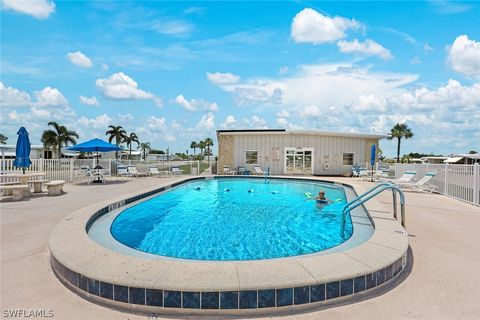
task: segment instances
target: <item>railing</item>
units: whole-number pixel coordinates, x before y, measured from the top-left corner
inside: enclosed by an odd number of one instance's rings
[[[377,185],[367,191],[345,205],[343,209],[342,216],[342,230],[345,230],[346,216],[347,213],[368,201],[376,196],[382,192],[389,189],[392,190],[393,204],[394,216],[397,220],[397,192],[400,196],[401,214],[401,223],[404,228],[406,227],[405,214],[405,197],[403,191],[399,188],[393,184],[388,182],[384,182]]]
[[[81,159],[31,159],[32,163],[30,167],[25,169],[26,172],[45,172],[47,180],[64,180],[69,183],[81,181],[84,177],[75,173],[83,167],[94,168],[97,164],[109,172],[115,177],[117,173],[117,165],[121,164],[126,165],[136,165],[138,172],[149,172],[149,167],[157,167],[160,171],[171,172],[173,167],[178,167],[186,175],[199,175],[206,172],[211,168],[211,163],[206,161],[151,161],[129,160],[118,161],[114,159],[97,159]],[[0,159],[0,174],[9,173],[21,173],[23,170],[13,166],[14,159]],[[2,182],[9,182],[14,181],[14,178],[2,178]]]
[[[395,178],[399,178],[406,171],[415,171],[417,177],[422,177],[428,172],[436,172],[435,175],[429,182],[436,187],[435,192],[479,206],[480,206],[480,165],[478,164],[471,165],[451,164],[395,164]]]

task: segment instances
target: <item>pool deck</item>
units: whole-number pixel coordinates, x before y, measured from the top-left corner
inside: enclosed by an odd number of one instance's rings
[[[480,244],[480,208],[469,205],[440,195],[407,193],[407,227],[413,258],[410,272],[390,286],[397,286],[391,290],[386,289],[355,303],[316,310],[294,315],[284,315],[297,319],[339,318],[362,319],[380,318],[407,319],[476,319],[480,313]],[[56,319],[97,319],[101,313],[101,319],[145,319],[145,317],[123,313],[93,304],[80,298],[61,284],[51,270],[47,242],[53,227],[63,218],[89,204],[131,193],[163,183],[171,183],[183,178],[140,178],[127,181],[117,180],[105,185],[66,185],[64,189],[68,193],[59,197],[36,196],[21,202],[1,202],[1,294],[2,316],[5,310],[23,309],[28,310],[38,309],[53,310]],[[333,178],[334,180],[351,184],[360,190],[368,188],[373,184],[352,179]],[[386,193],[378,198],[385,208],[391,208],[391,196]]]

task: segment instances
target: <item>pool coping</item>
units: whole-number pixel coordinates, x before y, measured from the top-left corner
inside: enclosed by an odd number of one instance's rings
[[[140,308],[155,311],[166,309],[180,309],[186,312],[202,310],[224,310],[228,312],[268,308],[279,308],[344,298],[383,285],[398,275],[405,268],[408,245],[408,236],[405,230],[382,205],[374,200],[369,201],[365,205],[374,225],[374,233],[368,241],[347,251],[321,255],[311,255],[263,260],[241,261],[208,261],[136,257],[124,255],[110,250],[98,244],[88,236],[86,230],[96,217],[131,202],[189,181],[219,177],[226,178],[236,178],[232,176],[204,176],[185,179],[170,185],[149,188],[126,195],[96,203],[75,212],[58,223],[52,232],[49,241],[52,266],[57,276],[86,296],[114,305],[118,303],[128,309],[136,310]],[[333,183],[313,177],[305,178],[280,176],[282,178]],[[336,183],[351,187],[359,194],[358,186]]]

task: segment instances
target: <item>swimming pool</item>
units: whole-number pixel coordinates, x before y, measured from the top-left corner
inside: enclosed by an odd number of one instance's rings
[[[236,178],[203,180],[188,182],[124,210],[113,221],[110,230],[115,239],[128,247],[151,254],[175,258],[202,260],[256,260],[295,256],[314,253],[337,246],[349,238],[353,230],[350,215],[343,216],[342,211],[346,201],[346,195],[342,187],[314,182],[277,179],[273,180]],[[327,198],[333,201],[327,204],[320,204],[305,195],[309,193],[315,195],[323,189]]]

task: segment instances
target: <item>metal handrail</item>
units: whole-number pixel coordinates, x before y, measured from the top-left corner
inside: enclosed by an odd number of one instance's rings
[[[400,196],[401,214],[401,223],[404,228],[406,228],[405,215],[405,197],[403,191],[395,185],[391,183],[383,183],[374,187],[350,202],[344,206],[342,215],[343,221],[343,230],[345,230],[346,213],[352,210],[366,202],[379,194],[384,191],[390,189],[392,190],[393,197],[394,217],[397,218],[397,209],[396,196],[397,192]]]

